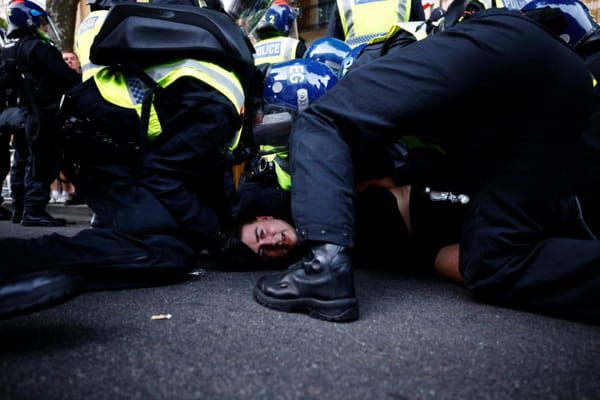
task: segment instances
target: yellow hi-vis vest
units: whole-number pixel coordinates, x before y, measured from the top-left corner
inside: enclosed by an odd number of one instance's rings
[[[337,0],[338,11],[345,36],[345,40],[348,45],[353,48],[374,38],[387,33],[391,26],[399,22],[404,22],[408,21],[410,16],[411,0]]]
[[[222,94],[233,104],[240,115],[243,113],[245,95],[240,81],[232,72],[228,71],[217,65],[207,62],[190,59],[181,60],[147,68],[143,71],[154,80],[160,87],[165,88],[181,77],[191,77],[203,82]],[[143,97],[148,88],[140,79],[134,75],[125,76],[121,71],[109,67],[105,67],[98,72],[93,77],[101,95],[105,100],[119,107],[134,109],[141,119]],[[148,140],[155,140],[163,131],[155,108],[152,103],[148,124]],[[239,142],[241,131],[241,125],[230,145],[228,150],[234,150]]]
[[[254,57],[255,61],[255,65],[259,65],[267,63],[273,64],[290,60],[295,59],[299,40],[287,37],[275,37],[260,41],[254,45],[255,51]]]
[[[79,58],[82,70],[82,81],[85,81],[91,77],[104,67],[93,63],[90,60],[90,51],[92,44],[104,21],[108,12],[107,10],[92,11],[81,23],[76,35],[75,44],[75,51]]]
[[[386,34],[377,37],[370,40],[367,44],[373,44],[382,42],[386,40],[392,36],[396,33],[400,31],[404,31],[411,34],[417,41],[421,40],[427,37],[426,26],[425,21],[408,21],[394,24]]]

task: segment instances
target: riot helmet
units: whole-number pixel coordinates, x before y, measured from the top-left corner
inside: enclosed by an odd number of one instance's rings
[[[433,9],[432,9],[429,17],[428,20],[434,22],[440,20],[445,15],[446,11],[441,7],[437,7]]]
[[[60,42],[60,37],[48,13],[40,3],[36,0],[14,0],[9,3],[7,10],[7,14],[9,23],[9,29],[8,36],[12,37],[15,32],[20,31],[25,31],[36,32],[43,38],[52,40],[55,42]]]
[[[272,64],[266,74],[263,92],[263,101],[262,120],[253,128],[253,141],[258,147],[261,154],[287,153],[289,138],[295,116],[304,110],[313,102],[322,96],[338,82],[337,76],[329,67],[317,61],[306,59],[295,59],[279,63]],[[265,160],[265,167],[271,165]],[[282,181],[278,183],[283,189]],[[259,172],[265,170],[261,166]]]
[[[574,48],[586,40],[590,36],[599,29],[597,24],[586,5],[582,2],[578,0],[533,0],[525,5],[521,10],[526,13],[548,7],[561,10],[566,22],[566,24],[560,32],[556,32],[564,41]]]
[[[265,107],[265,114],[274,109],[287,110],[294,112],[299,112],[304,110],[312,102],[320,97],[333,87],[338,81],[337,75],[327,66],[314,60],[306,59],[295,59],[271,65],[266,75],[263,96]]]
[[[28,0],[14,0],[10,2],[7,10],[8,20],[10,24],[10,31],[21,29],[34,31],[44,24],[46,24],[48,19],[48,14],[42,6],[36,2]]]
[[[290,36],[296,16],[293,10],[285,0],[275,0],[263,16],[255,29],[252,33],[257,39],[262,40],[279,36]]]
[[[343,61],[352,49],[348,44],[341,40],[334,38],[326,37],[315,40],[309,47],[304,55],[305,59],[313,60],[326,65],[333,70],[336,75],[342,66]]]
[[[361,54],[363,50],[367,45],[367,43],[362,43],[350,51],[343,60],[340,68],[338,71],[338,79],[340,79],[347,75],[350,69],[354,64],[356,60]]]

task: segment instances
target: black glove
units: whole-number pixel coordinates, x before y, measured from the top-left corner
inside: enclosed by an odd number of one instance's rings
[[[3,110],[0,114],[0,133],[9,135],[14,133],[15,134],[19,134],[25,131],[25,124],[27,113],[27,109],[23,107],[9,107]]]

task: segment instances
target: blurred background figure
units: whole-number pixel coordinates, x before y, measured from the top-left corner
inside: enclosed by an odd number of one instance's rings
[[[69,51],[63,51],[62,53],[63,59],[71,69],[75,70],[76,72],[81,73],[81,67],[79,59],[76,53]]]
[[[267,64],[272,64],[302,57],[306,50],[306,46],[303,40],[299,39],[295,12],[285,0],[276,0],[267,11],[251,35],[257,41],[254,46],[256,51],[254,56],[256,65]]]
[[[400,22],[425,20],[425,14],[420,0],[378,0],[361,2],[350,0],[336,0],[327,29],[326,36],[343,40],[353,48],[367,42],[372,39],[386,34],[393,25]]]

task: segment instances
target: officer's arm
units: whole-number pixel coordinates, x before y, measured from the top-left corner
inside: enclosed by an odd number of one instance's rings
[[[65,92],[81,82],[81,75],[69,67],[63,59],[60,53],[54,48],[49,45],[40,43],[36,52],[34,52],[36,58],[35,62],[41,66],[40,70],[45,71],[46,79],[52,79],[53,84],[58,87],[62,88]]]

